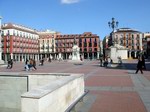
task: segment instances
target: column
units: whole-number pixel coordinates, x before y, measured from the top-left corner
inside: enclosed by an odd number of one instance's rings
[[[97,59],[101,58],[99,57],[100,53],[98,51],[97,54]]]
[[[41,56],[41,54],[39,54],[40,61],[42,59]]]
[[[17,54],[14,54],[15,58],[15,61],[17,61]]]
[[[137,56],[137,51],[135,51],[135,59]]]
[[[10,56],[11,59],[13,59],[13,53],[11,53]]]
[[[38,61],[38,55],[36,53],[35,58],[35,60]]]
[[[24,59],[25,57],[25,62],[27,58],[27,55],[26,53]]]
[[[56,59],[56,54],[54,54],[54,59]]]
[[[27,54],[27,58],[29,61],[29,54]]]
[[[18,60],[20,63],[20,54],[18,54]]]
[[[89,53],[87,53],[87,59],[89,59]]]
[[[92,59],[94,59],[94,53],[92,53]]]
[[[24,62],[23,54],[21,54],[22,62]]]
[[[5,61],[7,62],[8,61],[7,56],[7,54],[5,54]]]
[[[131,49],[129,52],[129,58],[131,58]]]
[[[68,59],[67,56],[68,57],[66,52],[66,60]]]
[[[82,53],[83,59],[86,59],[84,57],[84,53]]]

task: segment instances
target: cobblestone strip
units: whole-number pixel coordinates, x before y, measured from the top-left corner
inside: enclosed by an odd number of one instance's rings
[[[75,112],[89,112],[90,109],[95,101],[97,97],[97,96],[89,93],[89,94],[86,95],[83,99],[83,100],[78,103],[75,107]],[[82,108],[83,107],[85,108]]]
[[[142,74],[131,74],[132,72],[130,69],[129,74],[130,72],[129,76],[130,75],[135,87],[134,86],[135,90],[136,92],[137,90],[137,92],[141,98],[148,112],[150,112],[150,81],[145,78]]]

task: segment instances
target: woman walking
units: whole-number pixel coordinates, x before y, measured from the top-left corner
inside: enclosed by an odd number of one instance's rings
[[[137,74],[140,69],[141,73],[142,75],[143,73],[142,68],[143,64],[142,59],[141,57],[138,58],[137,69],[135,73]]]

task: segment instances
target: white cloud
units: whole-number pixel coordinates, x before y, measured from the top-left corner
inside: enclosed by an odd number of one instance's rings
[[[77,3],[81,0],[61,0],[61,3],[66,4],[70,4]]]

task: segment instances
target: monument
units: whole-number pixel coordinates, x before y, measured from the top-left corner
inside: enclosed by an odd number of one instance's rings
[[[80,52],[79,54],[80,49],[77,45],[75,38],[74,40],[74,44],[72,50],[72,60],[79,61],[80,61]]]
[[[128,55],[128,49],[125,48],[125,47],[118,44],[117,43],[118,39],[117,41],[114,34],[115,32],[115,28],[119,27],[118,26],[118,22],[119,23],[117,20],[116,22],[114,18],[112,18],[112,22],[108,22],[109,26],[109,27],[113,29],[112,33],[110,34],[110,38],[109,42],[110,40],[109,44],[110,46],[108,50],[106,50],[106,56],[107,54],[110,58],[111,59],[112,59],[114,63],[118,63],[120,57],[122,59],[127,59],[128,58],[127,53]]]
[[[76,65],[82,65],[83,63],[83,61],[81,61],[80,50],[80,49],[77,44],[76,39],[74,36],[74,43],[72,49],[72,56],[68,56],[71,57],[71,61],[70,59],[69,62],[74,63]]]
[[[2,45],[1,38],[2,38],[1,34],[2,30],[1,27],[1,23],[2,17],[0,15],[0,64],[4,64],[4,61],[2,59]]]

